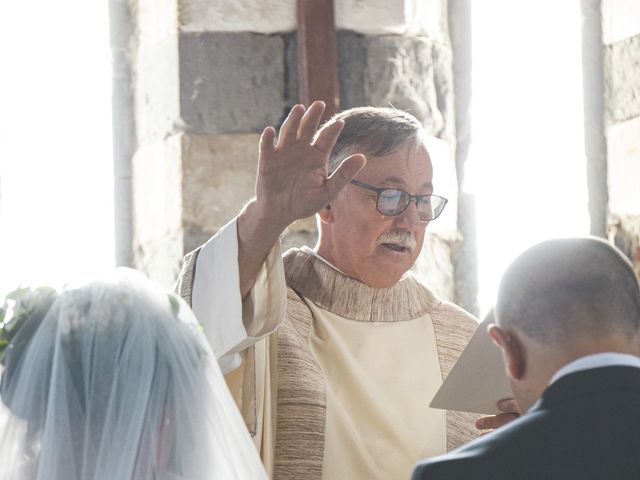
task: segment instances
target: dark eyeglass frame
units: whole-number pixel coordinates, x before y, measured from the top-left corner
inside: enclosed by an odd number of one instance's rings
[[[376,193],[376,210],[380,213],[386,216],[398,216],[406,210],[414,199],[418,208],[418,202],[419,202],[426,198],[433,198],[442,202],[442,205],[437,213],[434,211],[435,215],[430,219],[424,220],[420,218],[418,219],[422,222],[429,222],[434,220],[440,216],[448,202],[446,198],[435,194],[413,195],[403,189],[397,188],[380,188],[355,180],[351,180],[350,183],[356,186]],[[401,210],[396,213],[391,214],[381,211],[378,206],[381,195],[384,191],[391,191],[399,191],[406,195],[408,199],[405,206]]]

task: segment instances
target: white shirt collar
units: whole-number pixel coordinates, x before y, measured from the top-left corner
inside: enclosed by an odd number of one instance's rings
[[[613,352],[600,353],[588,355],[577,359],[565,365],[556,372],[550,380],[549,385],[553,384],[560,378],[574,372],[602,367],[613,366],[628,366],[640,368],[640,358],[633,355]]]

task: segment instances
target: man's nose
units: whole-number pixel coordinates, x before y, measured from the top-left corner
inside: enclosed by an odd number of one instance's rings
[[[422,222],[418,216],[417,205],[416,199],[412,198],[409,203],[406,209],[400,214],[395,218],[397,218],[396,225],[401,228],[404,228],[410,231],[413,231],[418,228],[422,228],[426,226],[426,222]]]

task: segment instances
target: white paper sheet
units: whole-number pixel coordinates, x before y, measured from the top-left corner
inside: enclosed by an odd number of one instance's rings
[[[463,411],[484,414],[493,414],[498,413],[496,405],[499,400],[513,397],[500,350],[487,333],[487,325],[494,323],[493,310],[491,310],[474,334],[463,352],[429,405],[434,408]]]

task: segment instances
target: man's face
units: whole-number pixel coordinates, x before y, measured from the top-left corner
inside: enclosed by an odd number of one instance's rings
[[[422,222],[418,219],[415,201],[411,202],[404,212],[396,216],[386,216],[376,211],[376,193],[348,184],[322,218],[323,236],[325,228],[331,238],[328,248],[323,249],[322,240],[318,251],[347,275],[373,287],[386,288],[395,284],[414,263],[422,248],[427,222]],[[367,157],[367,165],[354,179],[378,188],[400,188],[412,194],[432,194],[432,165],[425,148],[414,141],[409,141],[397,151],[382,157]]]

